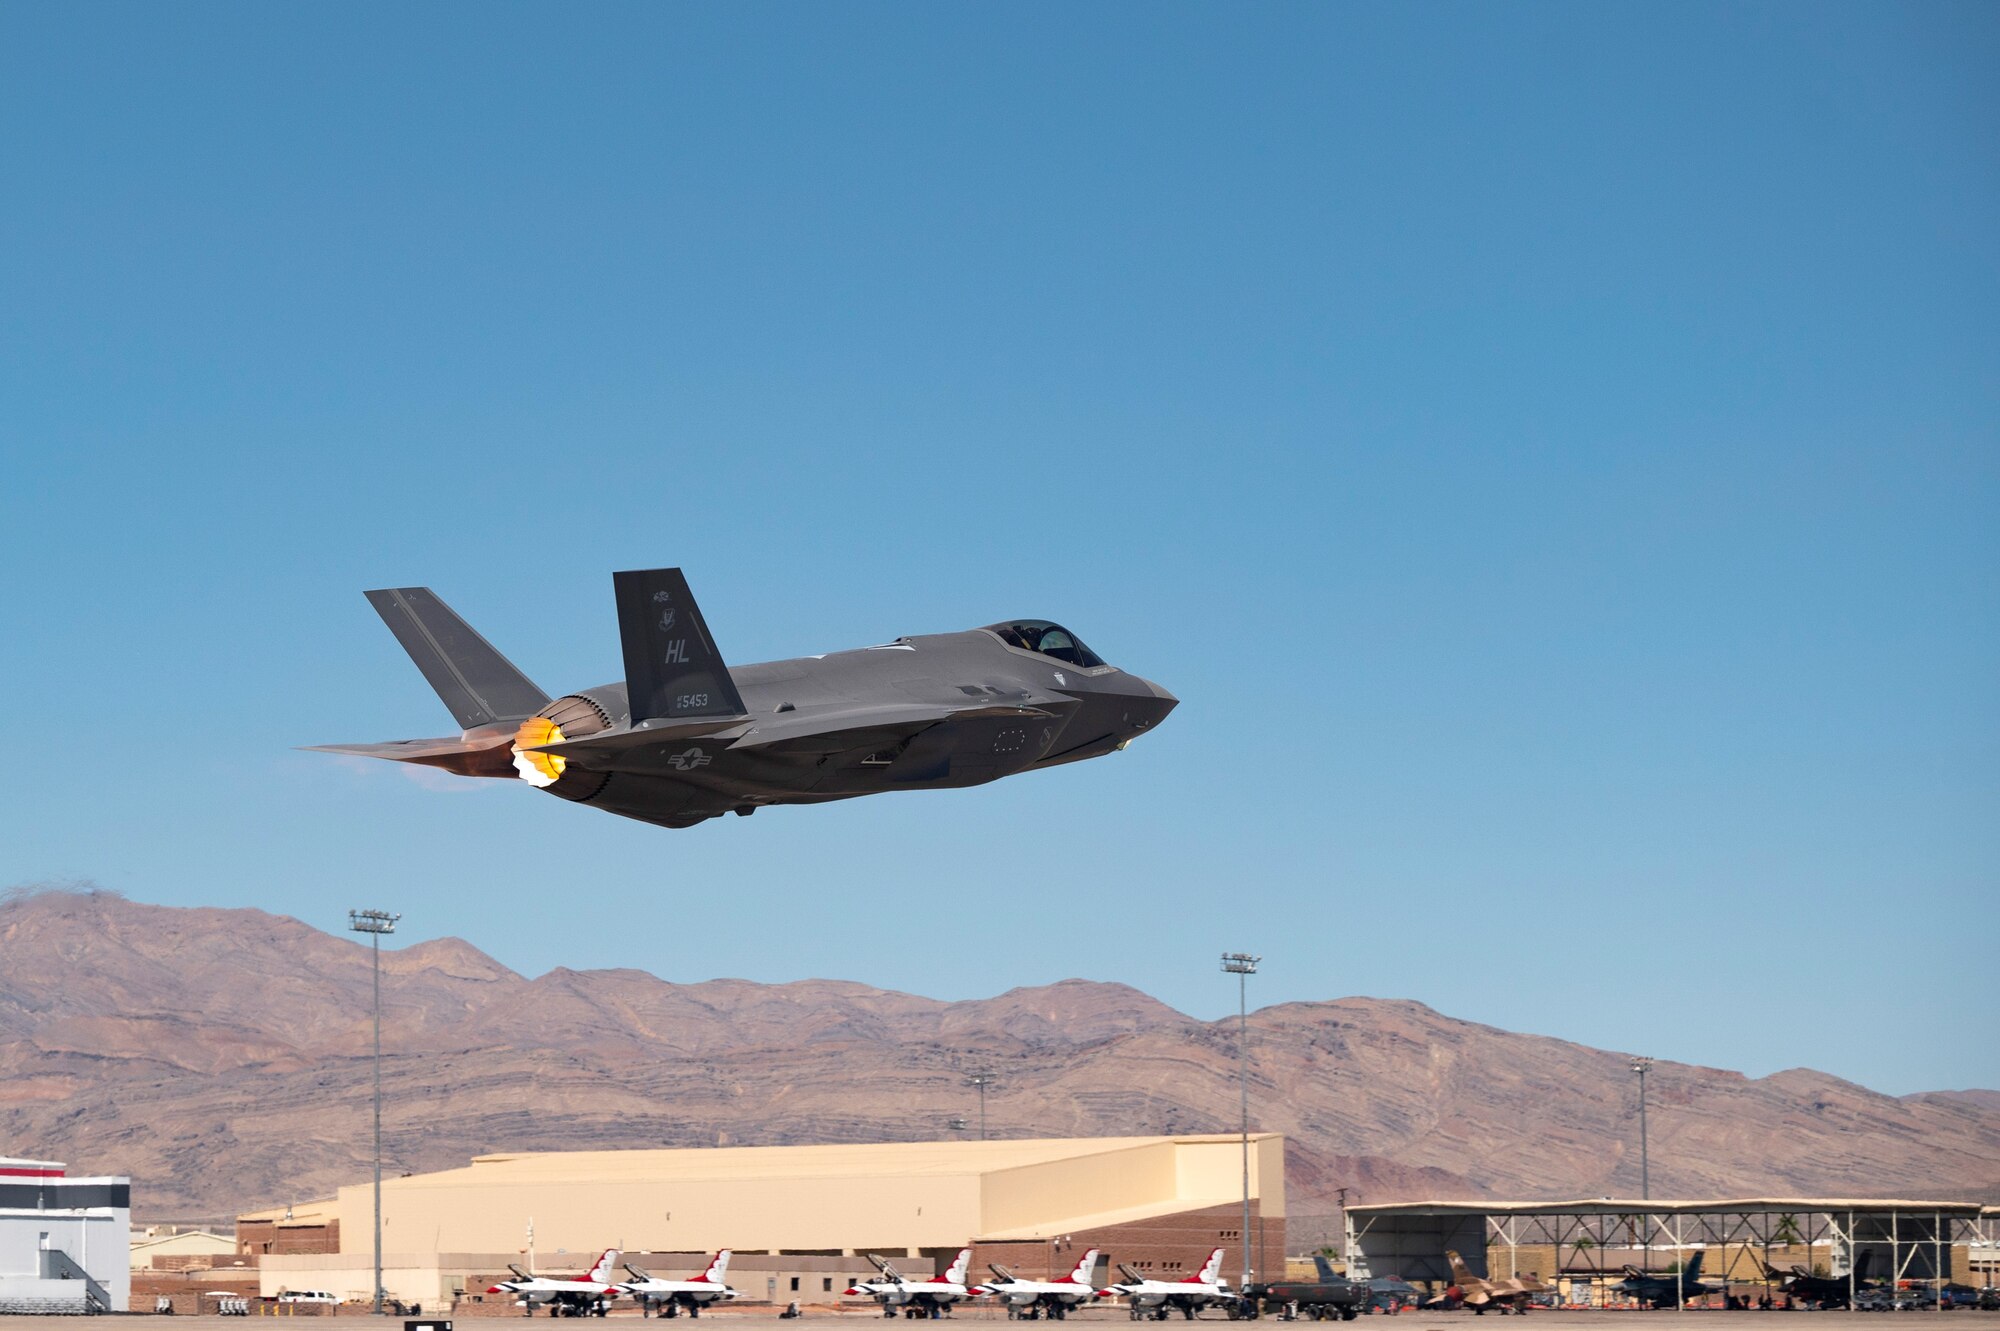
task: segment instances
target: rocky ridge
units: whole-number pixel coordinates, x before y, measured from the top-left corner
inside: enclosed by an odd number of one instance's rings
[[[395,1172],[446,1168],[490,1150],[908,1140],[942,1135],[947,1118],[967,1111],[962,1069],[987,1064],[1002,1076],[987,1105],[994,1135],[1102,1135],[1230,1130],[1238,1113],[1233,1023],[1200,1023],[1127,986],[1073,980],[955,1004],[838,981],[669,983],[640,970],[556,971],[530,980],[454,938],[383,951],[385,1146]],[[323,1194],[366,1173],[370,975],[366,946],[263,911],[150,907],[104,892],[33,891],[0,900],[0,1152],[63,1158],[94,1171],[132,1173],[142,1216],[207,1215]],[[1358,1188],[1369,1201],[1442,1196],[1578,1197],[1636,1191],[1633,1109],[1622,1055],[1452,1019],[1413,1002],[1352,998],[1269,1007],[1250,1016],[1256,1124],[1287,1133],[1293,1211],[1322,1209],[1337,1187]],[[1661,1063],[1651,1075],[1651,1163],[1655,1195],[1862,1194],[1938,1197],[2000,1196],[2000,1094],[1978,1090],[1891,1097],[1805,1068],[1756,1079],[1727,1070]]]

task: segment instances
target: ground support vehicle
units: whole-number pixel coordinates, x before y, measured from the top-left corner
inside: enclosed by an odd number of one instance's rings
[[[1335,1277],[1331,1280],[1255,1282],[1245,1288],[1247,1316],[1272,1316],[1287,1320],[1351,1320],[1358,1316],[1366,1298],[1366,1290],[1343,1278]]]

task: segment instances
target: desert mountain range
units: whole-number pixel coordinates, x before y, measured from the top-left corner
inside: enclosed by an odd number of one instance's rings
[[[1083,1136],[1232,1130],[1238,1121],[1234,1022],[1198,1022],[1127,986],[1075,980],[955,1004],[843,982],[671,984],[641,970],[557,971],[526,979],[459,939],[383,951],[385,1147],[392,1173],[449,1168],[492,1150],[911,1140],[947,1136],[950,1117],[977,1114],[961,1075],[977,1065],[999,1073],[987,1106],[992,1136]],[[85,1171],[131,1173],[140,1218],[200,1217],[324,1195],[368,1172],[370,967],[365,945],[265,911],[151,907],[102,891],[17,890],[0,902],[0,1153],[60,1158]],[[1287,1134],[1292,1211],[1324,1211],[1340,1185],[1366,1198],[1630,1196],[1637,1188],[1635,1104],[1624,1055],[1448,1018],[1414,1002],[1347,998],[1267,1007],[1251,1015],[1253,1125]],[[1650,1076],[1651,1171],[1654,1196],[1841,1195],[2000,1199],[2000,1092],[1939,1092],[1894,1098],[1809,1069],[1764,1076],[1661,1062]]]

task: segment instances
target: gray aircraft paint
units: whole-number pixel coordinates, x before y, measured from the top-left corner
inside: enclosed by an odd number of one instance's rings
[[[471,777],[521,778],[566,799],[662,826],[685,827],[725,812],[749,813],[764,805],[816,803],[890,791],[972,786],[1027,770],[1103,756],[1158,725],[1178,703],[1165,689],[1100,661],[1061,626],[1025,619],[954,633],[907,637],[873,647],[732,668],[726,665],[679,569],[615,573],[614,588],[627,678],[551,699],[425,587],[368,592],[368,598],[464,730],[459,736],[318,749],[436,766]]]

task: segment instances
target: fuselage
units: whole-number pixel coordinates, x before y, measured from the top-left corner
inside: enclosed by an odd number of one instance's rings
[[[976,1288],[974,1292],[992,1295],[1007,1304],[1017,1307],[1055,1303],[1073,1306],[1094,1298],[1097,1292],[1092,1286],[1067,1282],[1055,1282],[1023,1280],[989,1282]]]
[[[519,1294],[534,1302],[546,1302],[563,1295],[591,1296],[617,1295],[618,1287],[594,1282],[536,1279],[528,1281],[508,1281],[496,1286],[496,1290]]]
[[[729,671],[750,719],[712,732],[569,758],[560,777],[545,786],[552,793],[635,818],[680,825],[727,811],[749,812],[764,805],[823,802],[888,791],[968,787],[1024,771],[1106,755],[1153,729],[1178,702],[1158,686],[1109,664],[1081,665],[1007,643],[992,629],[957,633],[917,636],[852,651],[735,667]],[[621,680],[557,700],[545,709],[570,740],[632,725],[626,686]]]
[[[627,1282],[622,1287],[627,1293],[650,1298],[674,1295],[701,1302],[713,1302],[736,1297],[738,1292],[727,1286],[710,1282],[650,1279]]]
[[[1208,1283],[1147,1281],[1110,1286],[1106,1292],[1126,1297],[1130,1303],[1142,1307],[1156,1307],[1175,1299],[1192,1299],[1207,1302],[1229,1301],[1235,1296],[1222,1285]]]

